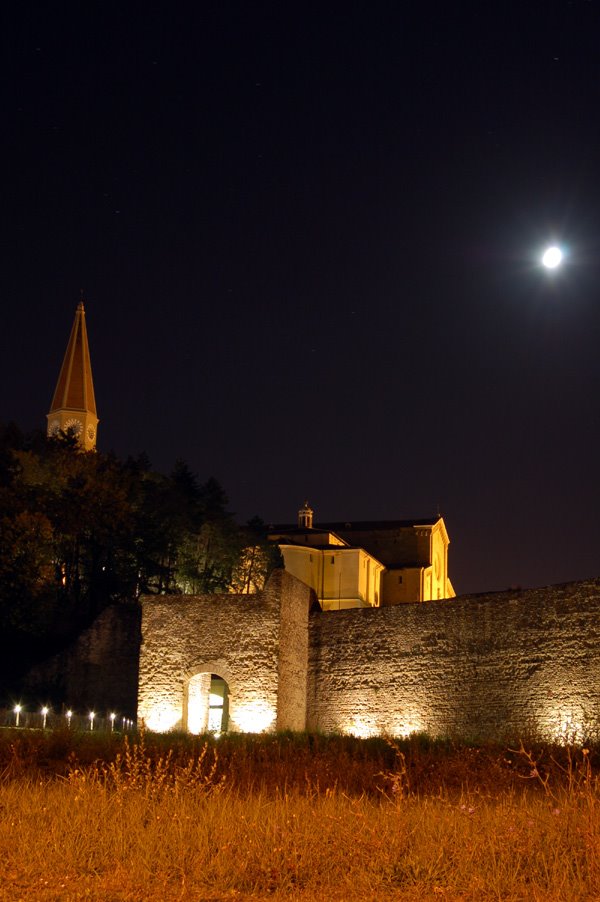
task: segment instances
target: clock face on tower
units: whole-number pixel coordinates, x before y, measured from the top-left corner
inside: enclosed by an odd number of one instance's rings
[[[95,429],[93,425],[89,424],[87,428],[87,437],[90,442],[94,441],[95,435]]]
[[[64,426],[65,432],[72,431],[74,435],[80,435],[82,431],[82,425],[81,421],[76,418],[70,418],[65,421]]]
[[[60,420],[53,420],[49,425],[49,435],[53,436],[57,435],[60,429]]]

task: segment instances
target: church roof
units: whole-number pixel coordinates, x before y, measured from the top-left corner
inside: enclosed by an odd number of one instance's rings
[[[299,526],[293,525],[269,525],[268,529],[269,533],[285,532],[286,535],[320,535],[329,534],[333,531],[328,528]]]
[[[338,548],[343,547],[350,547],[348,542],[334,532],[333,530],[325,528],[305,526],[291,526],[287,527],[269,526],[268,533],[270,539],[279,541],[285,539],[290,544],[297,544],[309,547],[327,548],[332,547]],[[327,537],[330,541],[332,538],[336,541],[319,542],[315,545],[308,545],[309,540],[316,537],[320,538]],[[300,541],[303,537],[304,541]]]
[[[77,308],[73,325],[67,348],[50,408],[50,413],[65,409],[73,409],[91,412],[95,417],[97,415],[85,318],[84,303],[80,301]]]
[[[358,521],[343,521],[319,523],[318,527],[310,530],[303,527],[299,528],[294,524],[277,524],[269,527],[269,532],[284,532],[288,534],[312,532],[342,532],[350,530],[363,531],[408,528],[423,526],[433,526],[441,519],[439,515],[434,517],[400,520]]]
[[[313,546],[301,541],[291,538],[286,535],[281,537],[284,541],[279,542],[280,545],[291,545],[306,549],[308,551],[314,552],[321,551],[354,551],[358,550],[352,546],[350,546],[346,543],[342,544],[334,544],[330,543]]]
[[[319,523],[320,528],[332,530],[332,531],[339,530],[343,531],[348,530],[354,530],[361,531],[409,528],[417,526],[433,526],[442,518],[438,515],[433,517],[399,520],[359,521],[352,521],[329,523]]]

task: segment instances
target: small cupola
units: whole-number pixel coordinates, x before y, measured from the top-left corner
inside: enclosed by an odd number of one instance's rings
[[[308,501],[305,501],[304,505],[298,512],[298,527],[301,528],[312,529],[313,525],[313,510],[309,507]]]

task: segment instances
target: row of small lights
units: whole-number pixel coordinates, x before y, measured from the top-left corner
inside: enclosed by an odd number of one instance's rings
[[[15,726],[18,727],[20,723],[20,715],[23,711],[23,706],[17,703],[12,710],[15,715]],[[47,719],[50,710],[48,706],[43,706],[40,710],[43,720],[43,729],[46,729]],[[123,729],[131,729],[134,725],[134,720],[124,717],[122,717],[122,725]],[[88,717],[90,724],[90,730],[93,731],[96,714],[94,711],[90,711]],[[109,716],[111,724],[111,732],[114,732],[115,722],[117,718],[117,713],[111,712]],[[73,711],[69,709],[64,713],[70,728]]]

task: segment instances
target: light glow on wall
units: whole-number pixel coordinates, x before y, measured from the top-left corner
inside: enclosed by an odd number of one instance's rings
[[[276,720],[276,711],[275,707],[264,700],[258,699],[235,707],[235,711],[230,712],[233,728],[242,732],[253,733],[262,733],[274,728]]]
[[[150,730],[154,732],[167,732],[176,728],[181,720],[181,710],[173,705],[157,702],[153,703],[151,701],[147,703],[146,712],[143,718],[146,726]]]
[[[586,737],[586,732],[584,727],[586,719],[583,711],[573,706],[567,709],[555,707],[548,708],[540,722],[539,729],[545,738],[558,744],[580,744]]]
[[[193,676],[189,681],[187,692],[187,731],[196,735],[206,732],[208,725],[209,703],[209,696],[211,680],[211,674],[207,672],[203,672]]]
[[[410,719],[408,718],[395,720],[392,729],[392,734],[398,737],[407,738],[412,734],[425,731],[422,720],[416,715],[411,715]]]
[[[348,720],[342,727],[342,732],[361,738],[367,738],[383,734],[405,738],[416,732],[422,732],[426,729],[422,718],[417,711],[404,711],[390,721],[387,717],[382,724],[381,717],[374,714],[370,716],[367,714],[354,717]]]
[[[354,736],[358,738],[368,738],[376,735],[380,732],[372,720],[365,717],[356,717],[343,726],[343,732]]]

